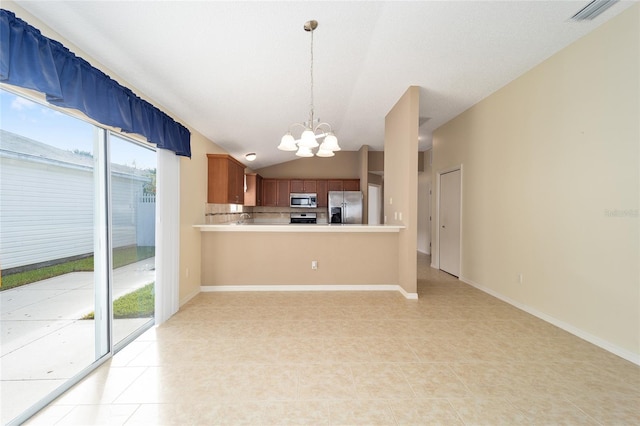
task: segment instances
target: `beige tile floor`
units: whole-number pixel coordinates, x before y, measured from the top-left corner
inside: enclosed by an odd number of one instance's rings
[[[419,301],[409,301],[396,292],[231,293],[198,295],[163,325],[147,332],[30,421],[30,425],[141,424],[211,425],[224,424],[277,425],[283,424],[340,425],[364,424],[373,425],[524,425],[640,425],[640,368],[429,267],[427,256],[419,256]]]

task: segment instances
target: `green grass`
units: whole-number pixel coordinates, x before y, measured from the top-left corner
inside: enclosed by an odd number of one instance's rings
[[[117,299],[113,303],[113,307],[114,319],[152,317],[154,313],[155,302],[154,291],[154,282],[147,285],[123,296]],[[94,319],[94,313],[92,312],[81,319]]]
[[[67,262],[56,265],[44,267],[28,271],[7,275],[2,275],[2,284],[0,291],[9,289],[61,275],[73,272],[80,272],[93,271],[94,260],[91,256],[86,258]],[[155,256],[155,247],[128,247],[115,249],[113,252],[113,265],[114,269],[151,257]]]
[[[28,271],[13,274],[2,277],[2,284],[1,291],[46,279],[72,272],[93,271],[93,257],[89,257],[82,259],[63,263],[56,265],[44,267]]]

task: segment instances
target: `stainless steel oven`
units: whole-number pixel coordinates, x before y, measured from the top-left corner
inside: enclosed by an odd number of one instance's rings
[[[290,213],[290,224],[317,224],[317,213]]]
[[[290,207],[294,208],[317,208],[317,193],[290,193]]]

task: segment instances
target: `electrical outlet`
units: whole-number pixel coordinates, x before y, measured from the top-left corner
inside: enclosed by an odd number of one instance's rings
[[[189,268],[187,267],[185,271],[185,274],[188,279],[189,276]]]
[[[313,270],[317,270],[318,268],[318,262],[315,260],[314,259],[311,263],[311,269]]]
[[[399,220],[402,220],[402,212],[399,212],[398,217],[399,215]]]
[[[523,274],[521,273],[519,274],[518,275],[518,283],[521,284],[523,283]]]

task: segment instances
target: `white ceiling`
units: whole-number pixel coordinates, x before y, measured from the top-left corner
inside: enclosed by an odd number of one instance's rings
[[[275,149],[290,124],[307,120],[309,109],[309,34],[303,30],[303,24],[313,18],[320,23],[314,35],[315,116],[332,124],[343,150],[357,150],[366,143],[374,150],[383,150],[384,117],[410,85],[421,86],[420,116],[430,118],[420,128],[420,150],[430,147],[433,130],[633,4],[634,0],[619,2],[593,21],[576,23],[567,20],[590,0],[570,1],[343,1],[339,2],[311,1],[248,2],[236,1],[20,1],[16,3],[132,85],[155,104],[198,131],[242,161],[247,152],[256,152],[259,158],[250,166],[255,169],[297,158],[291,153]]]

